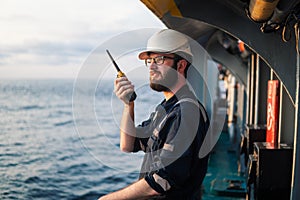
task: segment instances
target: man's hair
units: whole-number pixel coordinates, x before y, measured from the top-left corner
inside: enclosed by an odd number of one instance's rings
[[[175,63],[177,64],[178,61],[182,60],[186,60],[187,64],[187,65],[184,72],[184,77],[187,78],[187,73],[188,69],[191,64],[189,61],[180,56],[176,54],[173,55],[175,55],[174,58]]]

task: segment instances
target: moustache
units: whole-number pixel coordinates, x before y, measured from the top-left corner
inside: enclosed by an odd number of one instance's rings
[[[156,70],[152,70],[148,73],[150,73],[150,75],[160,74],[160,72]]]

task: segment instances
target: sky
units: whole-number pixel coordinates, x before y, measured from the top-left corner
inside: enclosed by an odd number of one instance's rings
[[[21,78],[75,78],[86,59],[95,48],[116,35],[128,31],[146,28],[165,28],[164,24],[139,0],[91,0],[87,1],[81,0],[9,0],[1,0],[0,15],[0,79]]]

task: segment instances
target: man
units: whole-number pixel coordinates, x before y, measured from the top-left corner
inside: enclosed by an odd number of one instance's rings
[[[124,105],[124,109],[120,126],[120,147],[122,151],[129,152],[135,152],[142,150],[146,153],[144,157],[139,180],[123,189],[109,194],[100,198],[101,200],[144,199],[201,199],[201,185],[207,170],[208,155],[199,159],[199,151],[209,126],[209,120],[205,110],[188,87],[186,79],[187,71],[193,56],[187,37],[179,32],[169,29],[165,29],[156,33],[148,40],[147,49],[139,54],[139,59],[144,60],[147,67],[149,67],[150,77],[150,86],[154,91],[163,92],[165,98],[160,105],[157,106],[156,111],[151,114],[149,119],[143,122],[137,127],[134,126],[134,102],[128,100],[130,96],[134,91],[134,87],[126,77],[117,78],[115,81],[115,92],[117,97],[123,101]]]

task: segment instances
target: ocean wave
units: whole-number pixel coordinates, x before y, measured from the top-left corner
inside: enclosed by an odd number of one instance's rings
[[[110,177],[105,177],[107,178],[103,179],[103,182],[107,184],[114,183],[119,183],[127,181],[126,180],[126,178],[124,178],[113,176],[108,176]]]
[[[39,177],[35,176],[31,177],[30,177],[25,180],[24,179],[24,183],[28,184],[41,182],[42,181]]]
[[[20,157],[24,154],[22,153],[13,153],[9,152],[7,153],[0,153],[0,157],[10,157],[15,158]]]
[[[70,199],[70,195],[71,196],[73,195],[69,193],[63,191],[58,188],[48,188],[38,187],[34,187],[28,189],[27,195],[29,199],[45,199],[49,200],[60,199]]]
[[[20,110],[31,110],[35,109],[38,110],[46,108],[45,107],[37,105],[27,105],[29,106],[24,106],[20,107]]]
[[[72,200],[95,200],[99,198],[100,197],[105,195],[104,193],[100,193],[95,191],[90,191],[82,195],[79,195],[71,199]]]
[[[25,144],[26,143],[17,142],[12,145],[14,146],[24,146]]]
[[[73,120],[70,120],[62,122],[54,123],[54,126],[57,126],[55,127],[60,126],[65,126],[65,125],[73,123]]]

